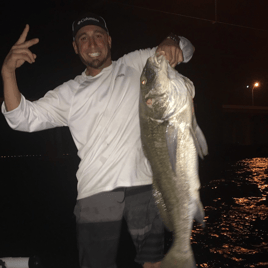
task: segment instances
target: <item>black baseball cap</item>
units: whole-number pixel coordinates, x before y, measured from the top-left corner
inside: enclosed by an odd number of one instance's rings
[[[105,21],[102,17],[97,15],[93,13],[86,13],[82,15],[81,15],[73,22],[72,27],[73,38],[75,39],[75,37],[78,31],[83,27],[87,25],[94,25],[98,26],[102,28],[109,34],[109,32]]]

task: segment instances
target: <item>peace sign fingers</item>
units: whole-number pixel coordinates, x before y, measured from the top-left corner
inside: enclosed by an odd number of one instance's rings
[[[26,41],[27,36],[29,31],[29,25],[27,24],[20,37],[13,47],[14,48],[28,48],[38,43],[39,41],[39,39],[38,38],[32,39],[28,41]]]
[[[15,44],[15,45],[19,45],[20,44],[25,43],[25,41],[27,37],[29,30],[29,26],[27,23],[21,35],[18,40]]]
[[[38,43],[39,39],[37,38],[26,41],[27,36],[29,31],[29,25],[27,24],[18,40],[11,49],[4,61],[2,68],[2,72],[9,73],[13,73],[17,67],[18,69],[26,61],[30,63],[36,62],[35,61],[36,57],[37,56],[28,49],[32,46]]]

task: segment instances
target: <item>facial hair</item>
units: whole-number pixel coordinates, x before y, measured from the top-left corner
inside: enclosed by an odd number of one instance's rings
[[[84,65],[87,65],[85,66],[90,67],[94,69],[102,69],[104,64],[105,64],[107,60],[111,57],[111,50],[108,46],[108,52],[105,58],[101,60],[99,59],[93,59],[92,61],[88,61],[84,59],[83,58],[80,54],[79,52],[79,55],[80,59]]]

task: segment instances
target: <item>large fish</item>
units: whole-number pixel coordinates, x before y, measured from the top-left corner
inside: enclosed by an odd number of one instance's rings
[[[193,99],[195,92],[193,83],[187,78],[183,76],[170,66],[168,62],[163,55],[158,57],[153,56],[148,59],[141,76],[140,109],[140,114],[141,136],[143,148],[145,155],[149,161],[153,172],[153,186],[154,196],[162,218],[165,225],[169,230],[173,232],[173,243],[169,251],[162,261],[161,267],[166,268],[196,268],[195,261],[190,242],[193,220],[194,218],[204,226],[204,211],[199,194],[200,183],[198,173],[198,155],[203,158],[207,153],[207,144],[204,136],[201,130],[197,124],[194,112]]]

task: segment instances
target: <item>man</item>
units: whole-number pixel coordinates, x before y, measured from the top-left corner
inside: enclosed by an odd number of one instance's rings
[[[4,102],[2,106],[2,111],[10,127],[16,130],[31,132],[61,126],[68,126],[78,150],[78,155],[81,160],[77,174],[78,184],[78,192],[77,203],[74,211],[77,223],[77,235],[80,264],[82,268],[114,268],[122,219],[126,219],[128,227],[137,251],[136,262],[140,263],[145,267],[160,267],[160,262],[163,257],[164,228],[152,196],[152,176],[150,166],[142,151],[140,136],[138,105],[139,98],[140,76],[147,59],[155,53],[164,54],[172,67],[183,61],[189,61],[194,51],[193,47],[187,39],[171,34],[157,48],[135,51],[124,56],[116,61],[111,61],[111,50],[112,40],[103,18],[91,13],[78,18],[72,25],[74,51],[80,58],[86,69],[82,74],[49,92],[42,98],[34,102],[28,102],[19,91],[16,80],[15,70],[26,61],[33,64],[37,57],[28,48],[38,43],[38,39],[26,40],[29,29],[27,24],[19,39],[9,52],[2,66],[2,74],[4,85]]]

